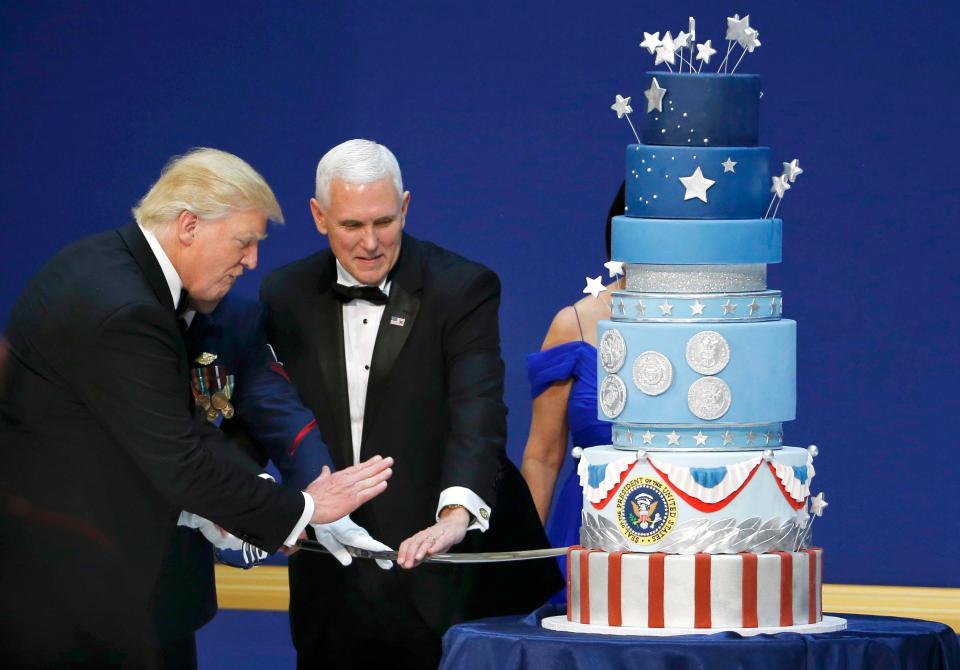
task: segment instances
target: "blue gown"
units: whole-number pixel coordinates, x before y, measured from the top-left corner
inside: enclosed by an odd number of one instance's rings
[[[572,341],[527,356],[527,366],[532,398],[536,398],[553,383],[573,379],[567,410],[568,427],[573,446],[587,447],[611,443],[612,424],[598,419],[597,402],[597,349],[585,341]],[[582,495],[575,465],[560,486],[559,492],[555,494],[555,503],[547,521],[547,534],[552,547],[561,547],[579,544],[579,532],[581,523]],[[560,564],[566,578],[566,561],[561,559]]]

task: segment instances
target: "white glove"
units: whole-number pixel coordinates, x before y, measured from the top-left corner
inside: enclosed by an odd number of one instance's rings
[[[182,511],[177,525],[199,530],[204,537],[214,546],[222,550],[228,550],[241,551],[244,564],[250,566],[258,563],[266,558],[268,553],[247,542],[242,541],[230,533],[220,528],[211,521],[192,513]]]
[[[350,519],[349,514],[333,522],[326,524],[314,524],[313,527],[318,541],[344,566],[351,564],[352,558],[343,545],[347,545],[372,551],[391,551],[390,547],[372,538],[366,530],[355,523]],[[390,569],[393,565],[392,561],[376,559],[377,566],[385,570]]]

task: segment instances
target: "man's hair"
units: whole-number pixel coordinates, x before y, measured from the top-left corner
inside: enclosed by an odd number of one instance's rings
[[[184,155],[173,157],[163,169],[159,178],[132,211],[135,219],[143,228],[151,230],[174,220],[185,210],[191,212],[201,219],[217,219],[237,210],[258,210],[269,220],[283,224],[283,215],[275,196],[263,177],[247,163],[235,155],[212,148],[196,148]]]
[[[319,161],[316,172],[315,196],[322,210],[329,205],[330,186],[333,180],[338,179],[351,184],[365,184],[375,182],[388,177],[393,181],[399,198],[404,194],[401,172],[396,158],[388,148],[373,141],[362,139],[353,139],[342,143],[329,150]]]

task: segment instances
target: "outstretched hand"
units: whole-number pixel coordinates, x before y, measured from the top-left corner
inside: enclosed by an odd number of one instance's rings
[[[440,520],[435,524],[419,532],[402,542],[398,551],[397,563],[402,567],[409,569],[421,564],[426,557],[447,552],[451,548],[463,540],[471,519],[470,515],[465,509],[457,508],[441,512]]]
[[[304,490],[312,498],[315,504],[314,513],[310,522],[316,524],[330,523],[352,512],[360,506],[383,492],[387,487],[387,480],[392,476],[393,457],[382,458],[379,454],[362,463],[333,473],[325,465],[319,477]]]

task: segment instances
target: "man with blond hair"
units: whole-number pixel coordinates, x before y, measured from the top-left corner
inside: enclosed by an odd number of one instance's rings
[[[8,358],[0,398],[0,442],[4,465],[0,473],[0,623],[0,646],[9,667],[153,667],[157,661],[149,613],[161,560],[182,509],[208,519],[252,545],[271,551],[294,544],[306,524],[334,521],[385,490],[393,459],[376,457],[331,475],[328,468],[302,492],[277,486],[251,473],[219,431],[194,421],[189,383],[190,364],[176,314],[189,296],[199,301],[220,301],[244,270],[256,267],[258,244],[265,238],[267,219],[282,222],[280,207],[265,180],[239,157],[212,149],[199,149],[172,160],[134,211],[136,223],[79,241],[65,248],[41,269],[20,296],[7,324]]]

